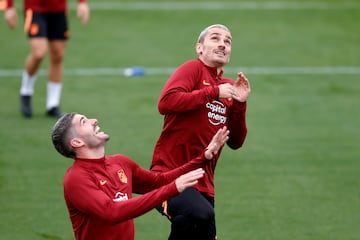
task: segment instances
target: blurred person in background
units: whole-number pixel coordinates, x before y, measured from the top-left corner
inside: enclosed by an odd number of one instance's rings
[[[20,109],[23,116],[30,118],[34,115],[31,103],[32,97],[34,93],[34,85],[37,78],[37,74],[43,60],[49,51],[49,63],[47,75],[47,92],[45,112],[47,116],[58,118],[64,114],[60,109],[60,102],[62,89],[63,75],[63,64],[67,39],[69,38],[68,13],[67,4],[67,0],[23,0],[23,8],[25,16],[24,29],[29,41],[30,51],[25,61],[25,66],[22,77],[22,81],[20,91]],[[14,0],[3,0],[2,7],[5,11],[5,20],[11,29],[15,28],[18,23],[18,16],[14,4]],[[81,24],[87,24],[90,16],[90,11],[86,0],[78,0],[77,15],[81,20]]]
[[[236,81],[223,77],[223,67],[229,63],[233,38],[227,26],[216,24],[207,27],[200,33],[195,48],[197,55],[197,59],[187,61],[175,70],[166,83],[160,95],[158,103],[158,110],[164,117],[163,129],[154,148],[153,157],[150,169],[157,172],[166,172],[184,164],[199,154],[213,135],[222,127],[226,126],[230,132],[227,144],[231,149],[239,149],[243,144],[247,134],[246,118],[247,100],[250,93],[250,83],[243,73],[239,72]],[[194,187],[188,189],[157,207],[158,211],[167,216],[171,223],[171,231],[168,240],[216,240],[215,210],[214,212],[215,201],[214,174],[221,149],[219,153],[204,166],[205,174]]]

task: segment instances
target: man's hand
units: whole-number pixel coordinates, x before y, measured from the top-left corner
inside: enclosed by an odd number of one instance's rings
[[[226,83],[218,85],[219,89],[219,98],[226,98],[231,99],[233,95],[234,91],[234,86],[232,84],[228,83]]]
[[[237,79],[234,83],[234,85],[233,85],[229,83],[221,84],[217,87],[219,87],[219,98],[225,98],[232,99],[236,100],[240,102],[245,102],[247,99],[250,93],[250,84],[248,80],[242,72],[239,72],[238,75]]]
[[[17,26],[18,20],[18,16],[15,7],[12,7],[5,10],[5,12],[4,17],[6,22],[9,27],[9,28],[13,29]]]
[[[214,154],[217,154],[219,150],[226,142],[229,138],[229,130],[228,130],[225,125],[223,128],[219,129],[217,133],[214,135],[205,152],[205,155],[206,159],[210,160],[213,158]]]
[[[84,25],[88,23],[90,16],[90,10],[88,4],[83,2],[84,3],[79,3],[77,9],[77,17],[81,19],[81,23]]]
[[[232,96],[232,98],[240,102],[245,102],[250,94],[251,88],[250,90],[250,85],[249,81],[246,77],[243,72],[239,72],[238,75],[238,77],[234,84],[234,92]]]
[[[193,186],[198,183],[198,179],[202,178],[204,174],[204,170],[200,168],[195,170],[194,170],[182,175],[175,180],[175,182],[177,189],[179,192],[183,192],[186,188]]]

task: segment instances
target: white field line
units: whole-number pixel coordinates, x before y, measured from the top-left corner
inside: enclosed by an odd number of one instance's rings
[[[92,10],[156,10],[160,11],[175,10],[181,11],[186,10],[343,10],[360,9],[360,1],[346,2],[334,2],[300,1],[296,2],[278,1],[254,2],[255,1],[239,2],[234,1],[230,2],[219,1],[217,2],[212,1],[206,2],[136,2],[128,3],[119,1],[99,2],[93,2],[89,1],[89,5]],[[77,4],[73,2],[69,4],[71,9],[75,9]]]
[[[343,66],[341,67],[336,67],[239,67],[225,68],[224,70],[226,74],[235,74],[240,71],[244,72],[245,74],[262,75],[360,75],[360,67],[347,67]],[[125,68],[80,68],[78,69],[65,69],[64,75],[68,76],[115,76],[124,75]],[[144,68],[145,72],[145,75],[170,75],[176,68]],[[22,70],[20,69],[11,70],[7,69],[0,69],[0,78],[11,77],[20,77],[22,74]],[[41,69],[38,75],[46,75],[46,70]]]

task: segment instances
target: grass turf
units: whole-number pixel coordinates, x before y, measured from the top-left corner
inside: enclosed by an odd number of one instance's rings
[[[311,239],[316,240],[357,239],[360,234],[359,225],[360,196],[358,172],[359,168],[360,113],[357,109],[360,103],[359,75],[299,74],[260,75],[248,74],[252,88],[247,117],[249,134],[242,150],[234,151],[225,148],[216,171],[216,210],[219,239]],[[193,46],[200,30],[207,25],[218,22],[228,25],[232,30],[234,41],[232,59],[229,66],[238,67],[328,66],[359,66],[360,36],[357,25],[360,19],[359,9],[335,10],[303,10],[144,11],[93,11],[90,25],[81,27],[72,10],[71,15],[72,37],[68,44],[65,69],[109,67],[113,68],[140,65],[147,67],[174,67],[195,55]],[[2,128],[0,132],[0,239],[74,239],[63,198],[61,185],[63,173],[72,162],[55,153],[50,141],[50,132],[55,120],[44,117],[45,95],[45,76],[39,77],[34,98],[34,119],[23,119],[19,112],[18,96],[20,76],[0,77],[0,120]],[[167,75],[126,78],[122,76],[84,76],[66,75],[61,106],[65,111],[76,111],[99,119],[101,128],[113,136],[107,147],[108,154],[121,152],[130,156],[145,168],[149,167],[153,146],[161,129],[162,119],[157,112],[156,101]],[[28,48],[21,28],[11,31],[1,22],[1,52],[0,69],[21,69]],[[136,220],[136,239],[166,239],[170,226],[165,218],[153,211]],[[42,66],[44,70],[48,64],[46,60]],[[320,1],[332,4],[337,1]]]

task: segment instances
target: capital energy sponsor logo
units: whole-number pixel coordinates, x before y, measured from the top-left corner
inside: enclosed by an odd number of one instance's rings
[[[208,113],[208,118],[210,123],[214,125],[225,124],[227,119],[226,115],[225,117],[226,111],[226,107],[222,102],[215,100],[214,101],[206,103],[205,107],[209,110]]]
[[[113,200],[114,202],[118,202],[125,201],[129,199],[127,193],[118,192],[117,191]]]

